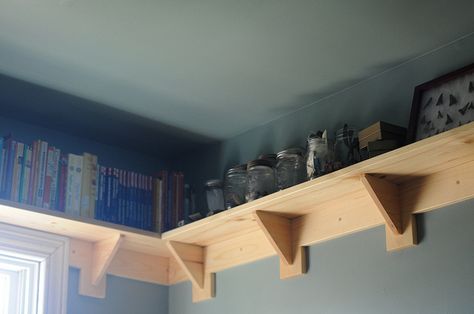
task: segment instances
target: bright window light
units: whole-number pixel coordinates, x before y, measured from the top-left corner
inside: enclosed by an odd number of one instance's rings
[[[66,314],[66,305],[69,243],[68,239],[63,237],[0,223],[0,314]]]
[[[2,273],[0,273],[0,314],[8,314],[10,295],[10,276],[6,274]]]

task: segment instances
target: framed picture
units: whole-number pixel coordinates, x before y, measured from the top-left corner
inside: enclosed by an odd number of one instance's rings
[[[474,64],[465,67],[420,85],[415,88],[407,137],[408,143],[420,140],[468,123],[474,120]]]

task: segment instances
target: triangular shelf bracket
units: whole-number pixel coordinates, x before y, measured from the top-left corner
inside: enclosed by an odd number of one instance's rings
[[[280,258],[280,278],[283,279],[294,277],[306,273],[307,269],[307,263],[306,248],[297,245],[293,230],[292,221],[291,219],[268,212],[262,211],[257,211],[253,214],[255,219],[269,242],[275,250]]]
[[[173,241],[169,241],[167,244],[171,254],[191,282],[193,289],[193,302],[198,302],[210,299],[215,297],[215,273],[207,273],[205,269],[205,248],[197,245],[190,244]]]
[[[402,210],[400,203],[400,194],[398,185],[386,180],[371,174],[362,174],[361,181],[370,198],[377,209],[385,220],[386,238],[386,245],[388,252],[413,246],[417,244],[416,233],[416,225],[415,216]]]

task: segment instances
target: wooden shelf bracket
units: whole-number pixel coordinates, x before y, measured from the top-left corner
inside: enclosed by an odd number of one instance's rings
[[[285,279],[301,275],[307,272],[306,253],[306,248],[297,245],[295,239],[291,219],[267,212],[263,211],[255,211],[254,216],[265,236],[280,257],[280,278]]]
[[[386,237],[386,246],[388,251],[398,250],[416,245],[417,241],[416,236],[416,225],[415,216],[402,210],[400,203],[400,196],[399,187],[395,184],[370,174],[362,174],[361,181],[374,205],[381,214],[385,221]]]
[[[92,264],[91,277],[92,284],[97,286],[99,284],[106,274],[107,270],[116,254],[122,242],[124,237],[120,234],[116,234],[111,238],[94,243],[93,248]]]
[[[200,246],[173,241],[168,241],[167,245],[172,255],[178,264],[180,266],[191,282],[193,287],[193,302],[198,302],[210,299],[215,297],[215,274],[206,272],[205,267],[205,248]]]

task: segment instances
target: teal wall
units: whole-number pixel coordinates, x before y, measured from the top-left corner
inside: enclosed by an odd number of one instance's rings
[[[256,158],[260,153],[276,152],[291,146],[306,146],[306,136],[312,131],[327,128],[331,135],[346,122],[359,128],[363,128],[379,120],[407,126],[409,118],[414,87],[424,82],[461,67],[474,62],[474,35],[472,35],[413,60],[334,94],[297,111],[244,133],[227,141],[202,147],[198,150],[186,154],[185,158],[176,161],[175,168],[182,168],[190,181],[197,190],[200,197],[200,207],[204,208],[202,188],[206,179],[223,176],[224,171],[233,165]],[[350,58],[350,51],[346,56]]]
[[[168,314],[168,287],[157,285],[107,275],[107,295],[105,299],[98,299],[78,295],[79,279],[79,270],[70,268],[68,296],[68,314],[97,314],[101,313],[128,314],[134,313],[141,314]],[[85,151],[99,155],[99,160],[103,165],[138,171],[151,174],[167,166],[166,162],[157,160],[153,157],[77,137],[64,133],[10,119],[0,118],[0,135],[11,133],[17,139],[29,143],[39,138],[43,139],[67,152],[82,154]]]
[[[248,265],[227,270],[217,274],[217,299],[199,304],[191,304],[191,288],[188,282],[170,288],[170,314],[225,314],[257,313],[261,314],[300,313],[474,313],[474,230],[471,222],[474,217],[474,201],[458,205],[420,216],[422,233],[420,245],[416,248],[390,254],[385,251],[385,237],[383,228],[378,228],[318,245],[310,248],[311,266],[308,275],[293,280],[283,281],[278,280],[278,260],[273,258]],[[332,133],[346,122],[363,128],[380,119],[407,127],[414,86],[474,62],[474,36],[469,36],[339,92],[293,113],[246,132],[222,143],[207,146],[193,152],[177,162],[200,192],[200,205],[204,208],[202,185],[205,180],[212,177],[222,177],[224,171],[231,165],[244,162],[262,153],[275,152],[293,145],[304,146],[307,134],[312,131],[326,128]]]
[[[71,268],[69,274],[68,307],[67,314],[153,314],[168,314],[168,287],[123,278],[107,275],[107,294],[105,299],[99,299],[78,295],[79,279],[79,271]]]
[[[169,292],[170,314],[295,314],[333,313],[342,314],[348,313],[375,314],[385,313],[452,314],[474,314],[474,230],[472,223],[474,216],[474,200],[418,216],[419,228],[421,232],[421,243],[416,247],[388,254],[385,248],[385,232],[383,227],[379,227],[314,246],[310,248],[310,268],[308,274],[297,278],[286,280],[279,280],[279,260],[275,257],[217,273],[217,295],[215,299],[197,304],[191,303],[191,287],[189,283],[182,283],[171,287]]]

